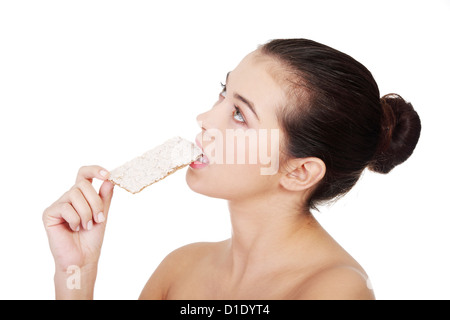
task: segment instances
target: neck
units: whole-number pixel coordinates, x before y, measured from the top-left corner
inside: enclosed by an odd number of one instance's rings
[[[232,228],[232,235],[229,249],[232,273],[238,279],[243,277],[246,273],[255,274],[262,270],[267,271],[268,263],[276,269],[276,261],[282,262],[285,257],[298,251],[311,235],[317,223],[312,215],[308,212],[301,212],[294,206],[285,205],[295,203],[293,195],[278,195],[256,199],[229,201],[229,206]]]

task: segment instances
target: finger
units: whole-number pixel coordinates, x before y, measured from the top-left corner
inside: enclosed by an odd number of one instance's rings
[[[76,182],[78,182],[82,180],[87,180],[91,182],[93,178],[96,178],[101,180],[105,180],[109,177],[109,172],[107,170],[100,166],[94,165],[90,166],[84,166],[80,168],[77,175]]]
[[[80,224],[81,220],[80,217],[76,211],[71,204],[66,202],[67,203],[62,203],[57,205],[57,209],[59,210],[62,220],[63,219],[68,223],[70,228],[74,231],[79,231],[80,229]]]
[[[105,220],[108,214],[113,194],[114,186],[114,184],[107,180],[105,181],[104,181],[100,188],[99,193],[99,195],[102,200],[103,204],[103,209],[104,216]]]
[[[92,212],[90,207],[87,201],[81,191],[78,187],[74,187],[74,188],[70,190],[69,196],[70,202],[73,207],[78,214],[81,219],[81,223],[84,229],[89,230],[92,228]]]
[[[64,223],[68,223],[70,227],[73,231],[78,231],[81,220],[79,216],[70,203],[66,202],[56,202],[45,210],[43,216],[43,222],[46,229],[63,224]]]
[[[104,221],[104,213],[103,215],[104,207],[103,202],[99,195],[96,191],[92,184],[86,180],[82,180],[76,184],[81,191],[83,195],[91,209],[95,223],[100,223]]]

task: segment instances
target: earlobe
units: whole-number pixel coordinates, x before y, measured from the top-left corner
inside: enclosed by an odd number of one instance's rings
[[[313,157],[303,158],[294,159],[290,160],[288,166],[289,170],[281,177],[280,184],[286,189],[292,191],[300,191],[309,189],[318,183],[324,176],[326,171],[326,167],[324,163],[321,159]]]

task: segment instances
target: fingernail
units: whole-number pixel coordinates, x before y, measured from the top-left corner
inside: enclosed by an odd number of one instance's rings
[[[86,226],[86,229],[89,230],[91,230],[93,225],[93,223],[91,219],[90,222],[89,220]]]
[[[99,172],[102,177],[106,177],[108,174],[109,173],[105,170],[102,170]]]
[[[99,223],[101,223],[105,221],[105,217],[103,213],[104,212],[100,212],[99,214],[98,212],[97,219]]]
[[[79,224],[75,230],[76,232],[80,231],[80,226]]]

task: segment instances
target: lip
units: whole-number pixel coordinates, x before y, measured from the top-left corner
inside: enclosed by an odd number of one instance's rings
[[[197,137],[195,140],[196,145],[201,149],[203,154],[202,155],[201,159],[203,159],[203,161],[199,161],[197,160],[192,162],[189,166],[194,169],[200,169],[208,166],[209,165],[209,161],[208,157],[204,154],[204,150]]]

